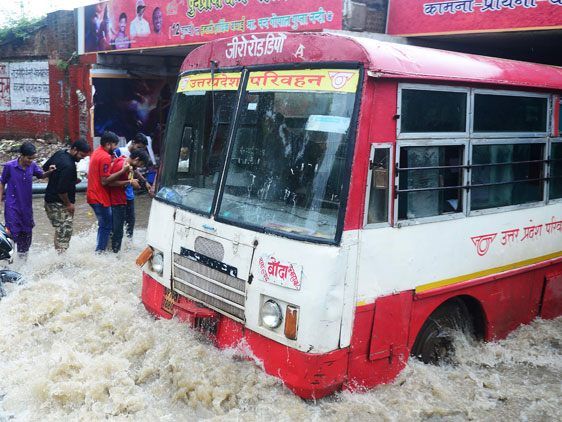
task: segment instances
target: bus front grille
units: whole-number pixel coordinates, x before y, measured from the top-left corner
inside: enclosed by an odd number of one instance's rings
[[[174,255],[173,276],[173,290],[187,297],[203,304],[217,311],[241,322],[245,321],[245,281],[206,266],[201,263],[175,253]]]

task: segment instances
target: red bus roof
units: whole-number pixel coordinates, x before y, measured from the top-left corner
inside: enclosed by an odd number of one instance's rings
[[[554,90],[562,90],[562,68],[553,66],[516,61],[379,41],[374,39],[331,33],[254,33],[212,41],[196,49],[188,55],[180,70],[209,69],[211,61],[215,61],[220,68],[239,66],[269,65],[329,62],[362,62],[371,77],[474,83],[538,88]]]

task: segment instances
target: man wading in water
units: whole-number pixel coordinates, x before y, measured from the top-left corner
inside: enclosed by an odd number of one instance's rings
[[[114,132],[107,131],[102,134],[100,141],[100,146],[91,155],[88,173],[87,200],[88,204],[92,207],[98,221],[98,229],[96,247],[96,252],[99,253],[105,251],[110,235],[112,228],[112,222],[111,205],[109,191],[109,184],[120,176],[110,175],[110,169],[113,153],[119,143],[119,138]]]
[[[49,167],[45,173],[34,161],[36,157],[36,148],[31,142],[26,142],[21,145],[19,150],[20,154],[18,158],[8,162],[4,166],[0,183],[0,198],[5,199],[4,213],[6,226],[10,232],[17,246],[17,251],[20,257],[25,257],[30,247],[32,240],[32,230],[35,224],[33,219],[32,198],[32,181],[34,176],[41,179],[49,176],[56,168],[54,165]]]
[[[73,232],[73,223],[76,183],[79,182],[77,176],[76,163],[86,157],[91,150],[88,144],[85,140],[81,139],[74,142],[69,149],[57,151],[43,166],[44,169],[52,165],[56,165],[56,170],[50,177],[45,193],[45,211],[52,225],[55,229],[54,245],[56,250],[61,253],[68,249],[70,240]]]
[[[134,170],[140,166],[146,166],[149,160],[148,155],[144,149],[134,149],[127,158],[123,155],[115,159],[110,170],[111,175],[117,175],[118,179],[109,184],[112,215],[112,236],[111,243],[113,252],[116,253],[120,251],[123,234],[123,228],[125,221],[127,202],[126,192],[125,191],[127,187],[136,188],[140,187],[137,179],[134,179]]]
[[[127,199],[125,211],[125,218],[126,234],[128,238],[132,238],[135,224],[135,212],[134,203],[135,195],[133,185],[130,184],[125,187],[126,200]],[[114,152],[115,157],[129,157],[133,151],[140,149],[146,151],[148,146],[148,140],[146,136],[140,132],[135,135],[135,138],[130,141],[127,146],[118,148]],[[145,187],[151,197],[154,197],[154,189],[142,175],[135,169],[135,178],[138,179],[140,184]]]

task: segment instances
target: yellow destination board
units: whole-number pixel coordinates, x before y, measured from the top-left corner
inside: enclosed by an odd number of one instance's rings
[[[359,71],[356,69],[304,69],[302,70],[264,71],[250,73],[247,88],[248,91],[315,91],[352,93],[356,92],[359,79]]]
[[[359,71],[355,69],[305,69],[301,70],[260,71],[250,73],[247,86],[247,91],[316,91],[331,92],[354,93],[357,89],[359,78]],[[186,75],[181,78],[176,92],[188,92],[218,90],[225,90],[232,91],[238,89],[242,73],[236,72],[229,73],[216,73],[212,78],[210,73],[206,73]]]
[[[227,91],[237,91],[239,86],[241,75],[239,72],[232,72],[228,73],[216,73],[212,78],[211,73],[192,74],[181,77],[177,91],[179,93],[185,92],[204,91],[216,90]]]

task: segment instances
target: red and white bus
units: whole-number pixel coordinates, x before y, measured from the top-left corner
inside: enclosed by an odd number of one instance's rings
[[[452,330],[461,327],[482,340],[495,340],[537,317],[552,318],[562,314],[562,140],[560,136],[560,96],[562,92],[562,68],[395,44],[337,34],[265,33],[213,41],[192,51],[183,63],[169,119],[156,199],[152,202],[144,258],[142,300],[148,311],[163,318],[177,317],[208,333],[221,349],[241,345],[300,397],[319,398],[337,390],[371,386],[393,380],[412,354],[429,363],[449,356]]]

